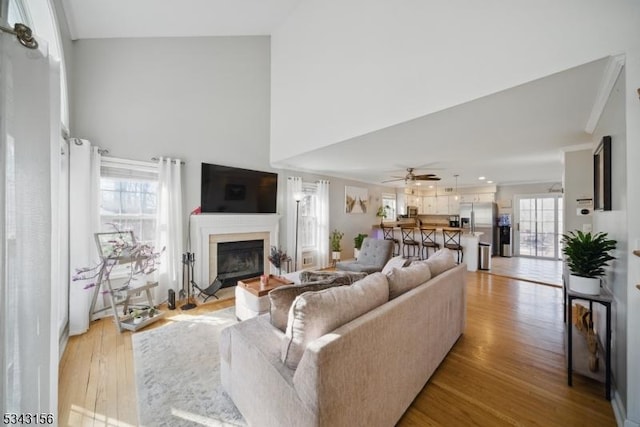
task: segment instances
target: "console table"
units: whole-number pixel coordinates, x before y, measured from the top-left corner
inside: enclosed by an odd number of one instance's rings
[[[607,400],[611,400],[611,308],[613,297],[611,293],[603,288],[599,295],[589,295],[576,292],[571,290],[569,286],[565,282],[564,289],[565,319],[567,327],[567,375],[568,385],[572,387],[573,361],[573,339],[572,302],[575,300],[589,301],[589,308],[592,317],[594,302],[604,306],[606,310],[606,338],[604,347],[605,357],[605,392]]]

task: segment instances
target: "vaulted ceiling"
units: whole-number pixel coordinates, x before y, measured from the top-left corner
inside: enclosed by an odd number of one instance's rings
[[[480,175],[499,184],[561,181],[562,175],[562,152],[567,149],[591,147],[591,136],[585,129],[597,99],[607,67],[607,59],[603,58],[547,77],[431,114],[349,139],[281,161],[277,166],[349,178],[372,183],[380,183],[404,172],[406,167],[416,167],[418,173],[435,173],[442,177],[441,185],[454,185],[454,175],[459,175],[459,186],[480,184],[477,179]],[[222,36],[237,35],[268,35],[285,21],[301,0],[185,0],[178,2],[167,0],[62,0],[73,38]]]

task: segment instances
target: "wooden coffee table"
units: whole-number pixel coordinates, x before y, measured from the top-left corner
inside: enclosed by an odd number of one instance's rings
[[[236,301],[235,300],[236,316],[238,319],[243,320],[268,312],[270,305],[268,297],[268,292],[280,286],[293,284],[294,282],[282,276],[269,275],[268,283],[264,286],[261,284],[260,277],[251,278],[238,281],[235,293]]]

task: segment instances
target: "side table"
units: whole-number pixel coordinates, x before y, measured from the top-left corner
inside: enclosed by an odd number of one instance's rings
[[[268,311],[270,307],[268,292],[277,287],[295,283],[285,277],[279,276],[269,275],[268,284],[265,286],[261,286],[260,277],[251,278],[238,281],[235,291],[235,297],[236,317],[240,320],[245,320],[252,317],[255,317]]]
[[[604,347],[605,355],[605,392],[607,400],[611,400],[611,308],[613,297],[611,293],[603,288],[599,295],[594,295],[582,294],[571,290],[569,286],[565,284],[564,288],[565,300],[565,320],[567,327],[567,375],[568,385],[572,387],[573,361],[573,333],[572,310],[572,302],[575,300],[589,301],[589,310],[593,314],[593,303],[597,303],[603,305],[606,310],[606,338]]]

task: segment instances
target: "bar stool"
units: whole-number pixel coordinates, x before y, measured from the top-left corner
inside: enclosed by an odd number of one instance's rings
[[[402,238],[403,244],[403,258],[413,258],[417,257],[417,253],[419,252],[419,242],[415,240],[414,233],[415,227],[401,227]],[[409,252],[413,253],[409,256]]]
[[[428,259],[429,255],[429,248],[433,248],[434,252],[440,249],[440,245],[436,241],[436,229],[430,228],[421,228],[420,229],[422,241],[421,256],[422,260]]]
[[[394,232],[393,227],[388,226],[384,226],[382,223],[381,227],[383,231],[383,239],[386,240],[390,240],[394,242],[393,252],[393,256],[398,256],[400,252],[400,245],[399,240],[394,237]],[[396,249],[397,246],[397,251]]]
[[[458,264],[462,262],[463,258],[463,248],[460,243],[461,235],[462,234],[460,230],[449,230],[443,229],[444,247],[448,249],[457,251]]]

